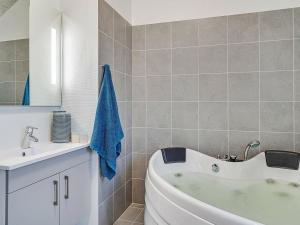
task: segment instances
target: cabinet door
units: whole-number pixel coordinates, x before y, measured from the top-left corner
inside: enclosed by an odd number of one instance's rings
[[[91,204],[90,188],[90,179],[89,164],[85,163],[60,173],[60,178],[60,225],[87,225],[89,221]]]
[[[59,177],[60,176],[56,175],[19,190],[8,195],[8,225],[59,225]]]

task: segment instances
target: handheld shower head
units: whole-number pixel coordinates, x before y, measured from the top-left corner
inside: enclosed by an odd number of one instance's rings
[[[255,148],[259,146],[260,145],[260,141],[256,140],[255,140],[251,142],[246,146],[250,146],[250,148]]]
[[[244,154],[244,159],[246,162],[248,155],[248,153],[249,149],[253,148],[257,148],[260,144],[260,141],[256,140],[252,141],[246,146],[246,148]]]

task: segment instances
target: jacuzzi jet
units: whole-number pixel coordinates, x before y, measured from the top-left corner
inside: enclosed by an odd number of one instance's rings
[[[266,183],[269,184],[275,184],[277,182],[273,179],[269,178],[270,179],[266,179]]]
[[[296,188],[299,188],[300,186],[299,184],[295,183],[291,182],[293,183],[289,183],[289,186]]]
[[[175,184],[172,185],[172,186],[178,189],[179,189],[179,186]]]
[[[184,176],[180,173],[177,173],[176,172],[175,177],[181,177]]]
[[[289,194],[285,192],[277,192],[276,194],[280,197],[285,197],[283,198],[288,197],[289,197]]]
[[[237,195],[243,195],[244,193],[240,190],[234,190],[234,194]]]

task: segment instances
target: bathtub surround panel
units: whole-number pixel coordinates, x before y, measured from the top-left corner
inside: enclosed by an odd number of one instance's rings
[[[109,64],[111,69],[114,86],[116,94],[120,118],[125,136],[122,142],[122,152],[120,156],[117,160],[117,172],[115,177],[110,181],[99,176],[99,224],[104,225],[112,225],[122,214],[125,210],[132,202],[132,133],[132,114],[138,113],[140,114],[139,110],[132,110],[132,93],[136,92],[132,88],[132,83],[135,87],[135,82],[141,82],[132,79],[132,61],[138,62],[142,56],[138,55],[132,56],[132,26],[110,6],[103,0],[99,0],[99,27],[98,31],[99,35],[99,63],[98,61],[100,79],[99,86],[101,85],[102,67],[105,64]],[[133,122],[138,125],[143,122],[143,118],[137,115],[137,119]],[[137,62],[137,67],[133,67],[134,72],[140,70],[140,65]],[[142,109],[144,105],[137,105],[138,109]],[[153,81],[155,85],[158,81]]]
[[[132,36],[133,57],[132,66],[133,70],[132,85],[133,126],[132,130],[133,154],[133,202],[143,203],[144,178],[147,161],[156,150],[164,147],[175,146],[182,146],[200,151],[212,156],[230,154],[237,155],[242,158],[244,149],[250,140],[257,139],[261,141],[260,149],[250,153],[250,157],[256,155],[260,151],[277,148],[285,150],[300,151],[300,118],[300,62],[300,8],[264,12],[158,24],[134,26]]]

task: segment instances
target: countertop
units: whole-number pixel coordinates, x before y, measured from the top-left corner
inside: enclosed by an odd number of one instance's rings
[[[89,143],[65,143],[61,144],[51,143],[46,143],[44,144],[40,144],[26,150],[22,149],[17,149],[9,151],[4,155],[0,155],[0,170],[12,170],[45,160],[62,155],[76,151],[85,148],[89,147]],[[26,156],[22,156],[25,151]]]

